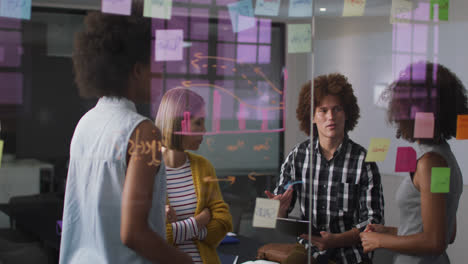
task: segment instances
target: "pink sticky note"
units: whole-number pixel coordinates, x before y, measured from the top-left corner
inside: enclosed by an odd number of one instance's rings
[[[157,30],[155,35],[156,39],[155,42],[155,61],[179,61],[183,60],[183,30],[174,29],[172,30]]]
[[[433,113],[429,112],[417,112],[415,116],[414,137],[415,138],[433,138],[434,132],[434,117]]]
[[[268,128],[268,111],[266,110],[262,110],[262,119],[261,130],[267,130]]]
[[[220,124],[221,104],[221,96],[217,90],[216,89],[213,93],[213,116],[212,114],[213,119],[212,124],[212,128],[213,132],[219,132],[220,130]]]
[[[395,172],[413,172],[416,170],[417,160],[417,155],[415,150],[411,147],[398,147],[397,152],[395,170]]]
[[[131,0],[102,0],[102,11],[103,13],[107,13],[125,15],[130,15],[131,11]]]

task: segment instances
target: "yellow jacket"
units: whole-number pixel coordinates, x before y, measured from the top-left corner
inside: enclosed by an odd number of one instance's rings
[[[216,248],[223,239],[228,231],[232,231],[232,217],[230,213],[228,205],[224,201],[219,186],[214,168],[210,162],[202,156],[187,152],[186,152],[190,161],[191,170],[196,194],[197,196],[197,205],[195,211],[195,215],[197,215],[205,208],[209,208],[212,216],[211,220],[206,227],[207,229],[207,236],[203,241],[196,240],[196,244],[200,253],[202,261],[207,264],[217,263],[221,263],[216,251]],[[166,221],[166,234],[168,242],[174,244],[172,225]],[[206,180],[205,177],[210,177],[213,181]]]

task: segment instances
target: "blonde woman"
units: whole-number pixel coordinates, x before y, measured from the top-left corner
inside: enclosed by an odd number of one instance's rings
[[[167,218],[166,233],[168,242],[173,244],[191,256],[194,263],[221,263],[216,252],[216,247],[225,236],[227,232],[232,230],[232,219],[228,206],[224,201],[221,194],[214,168],[208,160],[201,156],[191,153],[186,150],[196,151],[202,142],[205,129],[205,103],[201,96],[186,88],[175,88],[170,90],[163,96],[156,119],[156,126],[162,131],[162,156],[166,165],[167,183],[167,197],[166,214]]]

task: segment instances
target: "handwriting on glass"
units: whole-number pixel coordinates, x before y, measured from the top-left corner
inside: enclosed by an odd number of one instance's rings
[[[448,0],[441,0],[440,2],[439,0],[438,6],[439,4],[439,9],[448,9],[448,8],[449,3]]]
[[[238,2],[236,10],[238,15],[245,16],[252,16],[250,5],[245,1],[241,2]]]
[[[243,140],[238,140],[236,144],[237,145],[228,145],[226,148],[227,150],[232,152],[236,151],[241,148],[244,147],[245,143]]]
[[[234,176],[228,176],[225,178],[220,179],[216,178],[212,178],[212,176],[207,176],[203,178],[204,183],[205,182],[219,182],[226,181],[230,182],[231,185],[235,183],[236,177]]]
[[[5,15],[10,15],[14,17],[20,17],[23,11],[27,6],[26,0],[7,0],[5,1],[0,1],[3,4],[5,4],[5,7],[2,7],[2,11],[5,12]]]
[[[164,6],[164,0],[153,0],[152,3],[153,5],[160,6],[160,7]]]
[[[264,208],[259,207],[255,208],[255,215],[260,217],[272,219],[276,218],[277,212],[275,209],[271,208]]]
[[[388,148],[387,146],[383,146],[379,147],[375,147],[371,150],[374,152],[385,152],[389,149]]]
[[[151,153],[152,159],[148,164],[148,165],[153,166],[159,166],[161,162],[157,157],[157,154],[160,153],[161,149],[161,142],[157,140],[147,141],[143,141],[139,139],[139,136],[140,132],[137,128],[135,140],[134,142],[131,138],[129,141],[129,145],[128,154],[131,155],[137,155],[146,154],[146,155]]]
[[[22,8],[26,7],[26,0],[7,0],[6,2],[8,10],[9,9],[15,9]],[[4,1],[3,3],[5,3]]]
[[[215,143],[215,140],[212,138],[207,138],[206,141],[208,149],[212,152],[215,151],[214,147],[213,147]]]
[[[269,136],[268,139],[267,137],[264,144],[262,144],[254,145],[253,149],[255,150],[253,151],[269,150],[270,148],[269,142],[273,141],[272,140]]]
[[[362,0],[346,0],[346,2],[351,3],[349,4],[357,6],[361,6],[366,3]]]
[[[311,4],[311,0],[294,0],[293,3],[293,5],[302,5],[300,4],[305,5],[309,5]]]
[[[278,4],[277,0],[265,0],[263,1],[259,1],[258,6],[262,8],[263,8],[264,12],[271,13],[276,12],[277,8],[274,6],[271,5],[278,5]]]
[[[295,34],[291,39],[292,42],[295,43],[306,43],[310,42],[311,39],[310,32],[306,32],[309,34],[303,34],[305,35],[299,34]]]
[[[175,36],[172,38],[164,39],[160,39],[156,42],[158,42],[158,48],[161,50],[169,50],[174,51],[180,48],[182,44],[183,38],[184,37],[179,36]]]

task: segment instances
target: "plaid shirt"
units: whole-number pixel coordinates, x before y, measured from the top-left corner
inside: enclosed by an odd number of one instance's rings
[[[309,170],[311,145],[309,139],[297,145],[289,154],[282,166],[280,175],[275,194],[284,193],[286,184],[296,181],[301,181],[306,184],[294,184],[293,198],[288,213],[293,209],[297,198],[299,199],[302,218],[306,220],[309,214],[309,202],[312,202],[312,223],[314,232],[325,231],[333,233],[342,233],[356,227],[362,232],[368,223],[384,223],[384,202],[380,176],[377,165],[373,162],[365,162],[366,150],[345,136],[344,140],[335,152],[332,158],[328,160],[321,154],[318,139],[314,140],[313,162],[314,162],[312,178]],[[331,259],[339,263],[355,264],[370,259],[369,254],[364,254],[361,244],[345,248],[337,248],[330,252],[320,251],[312,245],[312,253],[315,259],[320,255],[329,254]],[[313,186],[312,191],[308,190],[311,178]]]

